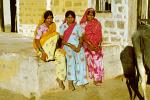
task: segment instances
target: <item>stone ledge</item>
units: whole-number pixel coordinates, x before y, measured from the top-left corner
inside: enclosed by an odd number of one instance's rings
[[[29,98],[33,96],[39,97],[50,91],[58,89],[58,85],[56,82],[55,65],[51,62],[46,63],[38,60],[35,54],[34,50],[32,46],[32,38],[20,36],[21,35],[10,33],[1,33],[0,36],[0,70],[4,73],[0,75],[0,88],[7,89],[23,95]],[[110,45],[112,46],[106,45],[108,46],[104,46],[104,62],[105,76],[105,80],[118,76],[118,75],[122,74],[122,70],[119,59],[119,52],[117,55],[116,51],[118,47],[114,45],[115,46]],[[65,85],[67,88],[67,82],[66,80]],[[89,82],[92,83],[92,80],[89,79]],[[6,73],[3,72],[8,72]]]

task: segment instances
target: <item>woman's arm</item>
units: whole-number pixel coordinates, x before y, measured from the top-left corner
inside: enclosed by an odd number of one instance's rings
[[[72,44],[67,42],[63,40],[63,36],[61,34],[60,37],[62,40],[62,45],[65,45],[69,47],[76,52],[76,50],[77,48],[73,45]]]
[[[76,47],[76,52],[79,52],[81,48],[83,45],[83,37],[79,37],[79,43],[77,49]]]
[[[89,39],[88,40],[84,34],[83,39],[83,40],[87,45],[88,49],[92,51],[98,51],[99,49],[99,47],[95,46]]]
[[[60,37],[62,40],[62,45],[67,45],[68,47],[68,43],[67,42],[63,40],[63,36],[61,34]]]
[[[40,39],[35,39],[35,43],[38,49],[42,54],[41,60],[42,59],[43,61],[47,61],[45,60],[49,57],[48,56],[43,49],[40,43]]]
[[[43,52],[41,51],[44,51],[40,43],[40,39],[35,39],[35,43],[37,47],[39,50],[39,51]]]

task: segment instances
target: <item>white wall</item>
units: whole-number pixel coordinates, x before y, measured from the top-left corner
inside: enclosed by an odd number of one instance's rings
[[[3,4],[4,18],[4,24],[5,32],[11,32],[11,19],[10,6],[10,0],[3,0]]]

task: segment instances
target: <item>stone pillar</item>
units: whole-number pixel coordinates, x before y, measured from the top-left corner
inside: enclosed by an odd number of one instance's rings
[[[10,4],[11,10],[10,9],[11,15],[11,32],[16,32],[16,0],[10,0]]]
[[[88,7],[92,7],[92,0],[88,0]]]
[[[47,10],[51,10],[51,0],[47,0],[46,9]]]
[[[19,28],[20,24],[19,18],[20,20],[19,15],[19,1],[21,0],[16,0],[16,16],[17,24],[16,22],[17,26],[16,30],[17,29],[16,31],[19,32],[20,26]]]
[[[11,32],[11,19],[10,6],[10,0],[3,0],[3,7],[4,21],[4,31],[7,32]]]
[[[128,3],[129,8],[128,9],[129,12],[128,15],[129,13],[128,17],[129,15],[128,20],[128,43],[131,44],[132,44],[131,39],[132,36],[137,29],[137,12],[138,14],[137,9],[137,0],[129,0]]]
[[[0,32],[3,31],[3,0],[0,0]]]

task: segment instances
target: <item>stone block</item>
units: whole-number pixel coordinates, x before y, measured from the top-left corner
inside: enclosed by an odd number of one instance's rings
[[[118,9],[119,13],[123,13],[124,11],[124,7],[120,6],[122,7],[118,7]]]
[[[53,6],[59,6],[59,4],[60,0],[53,0],[52,3]]]
[[[106,30],[104,30],[104,34],[108,34],[108,31]]]
[[[75,7],[81,7],[82,5],[82,3],[80,2],[74,2],[73,5]]]
[[[117,32],[110,32],[111,35],[117,35]]]
[[[122,1],[124,0],[114,0],[115,2],[115,4],[122,4]]]
[[[103,37],[103,41],[104,43],[108,41],[109,41],[109,37]]]
[[[117,27],[120,29],[124,29],[125,27],[125,22],[123,21],[118,21],[117,23]]]
[[[121,32],[120,35],[121,36],[123,37],[125,34],[124,32]]]
[[[111,37],[111,41],[114,42],[118,42],[118,44],[121,40],[121,38],[116,36],[117,37]]]
[[[70,1],[66,1],[64,7],[65,8],[72,7],[72,2]]]
[[[114,28],[115,27],[115,23],[112,21],[106,21],[105,23],[105,27]]]

